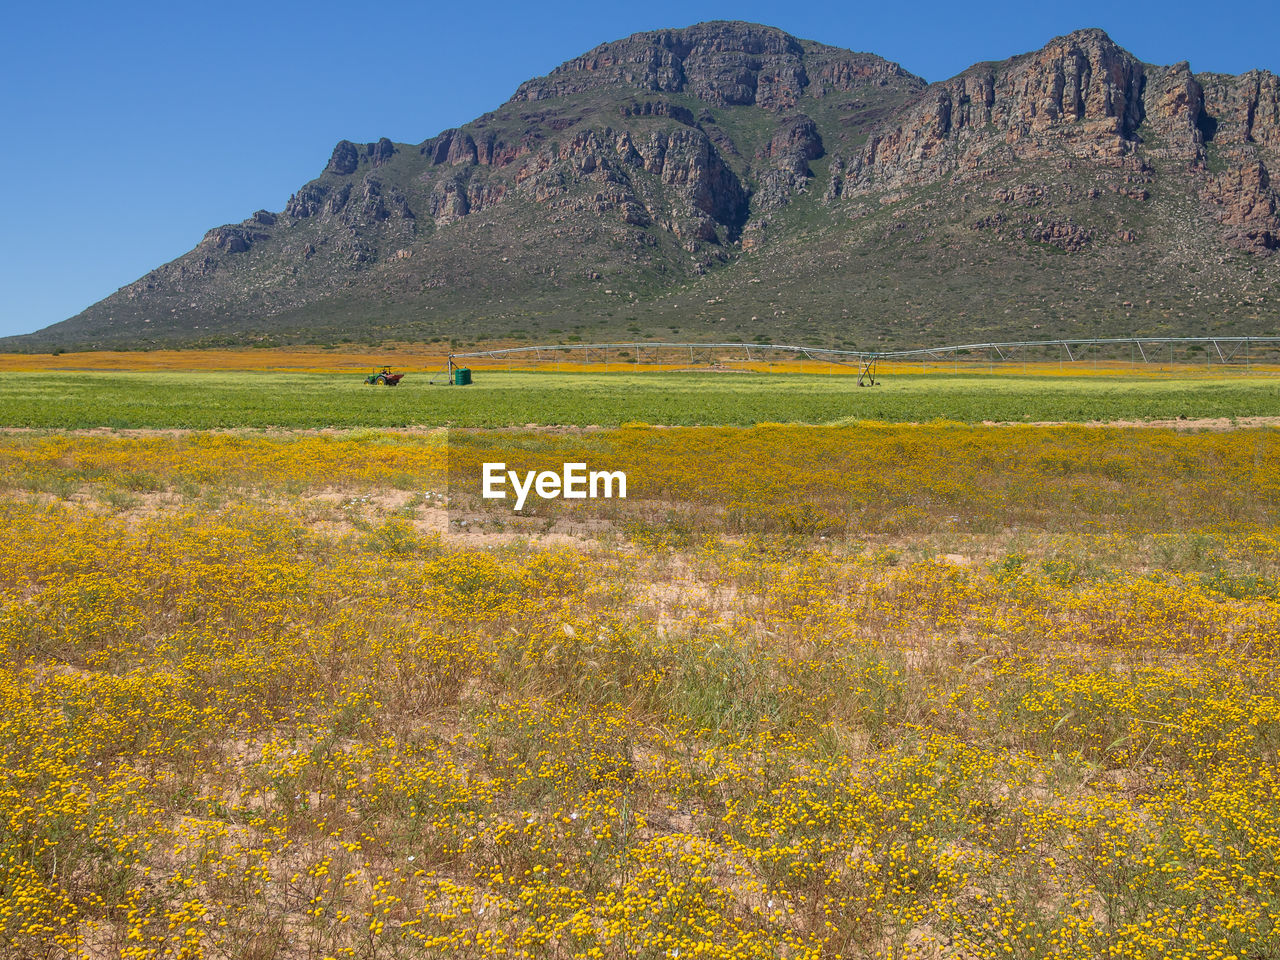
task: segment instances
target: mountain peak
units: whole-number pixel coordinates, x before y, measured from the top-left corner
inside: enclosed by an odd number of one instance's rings
[[[1044,46],[1049,47],[1064,43],[1092,43],[1108,45],[1118,47],[1106,31],[1097,27],[1085,27],[1052,39]]]
[[[513,97],[514,101],[535,101],[560,98],[619,84],[654,93],[688,93],[709,104],[725,106],[757,105],[773,110],[792,109],[810,82],[825,73],[845,84],[856,82],[888,83],[894,79],[923,86],[923,81],[883,58],[813,44],[808,52],[801,41],[778,28],[740,21],[708,21],[687,27],[644,32],[601,45],[556,67],[548,76],[524,82]]]
[[[616,41],[602,43],[589,53],[594,53],[620,47],[657,47],[672,51],[682,58],[712,52],[733,52],[753,54],[782,53],[801,54],[802,48],[799,40],[779,28],[745,21],[714,20],[701,22],[682,28],[664,28],[659,30],[638,32]]]

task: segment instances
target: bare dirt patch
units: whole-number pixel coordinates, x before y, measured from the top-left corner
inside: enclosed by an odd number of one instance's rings
[[[1187,418],[1152,420],[1076,421],[1042,421],[1028,422],[1006,421],[983,421],[983,426],[1019,426],[1042,427],[1077,426],[1097,428],[1134,428],[1223,431],[1264,428],[1280,426],[1280,417],[1264,416],[1233,418]]]

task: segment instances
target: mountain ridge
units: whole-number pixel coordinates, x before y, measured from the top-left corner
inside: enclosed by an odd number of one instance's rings
[[[1280,209],[1269,171],[1280,159],[1280,81],[1266,70],[1232,76],[1143,63],[1096,27],[1080,30],[1003,61],[981,63],[932,84],[885,59],[800,39],[763,25],[715,21],[685,28],[639,33],[598,46],[523,84],[496,110],[415,144],[338,142],[321,175],[296,191],[282,209],[211,229],[196,247],[63,323],[5,343],[11,348],[452,339],[596,334],[777,337],[842,344],[901,346],[988,334],[1261,333],[1275,330]]]

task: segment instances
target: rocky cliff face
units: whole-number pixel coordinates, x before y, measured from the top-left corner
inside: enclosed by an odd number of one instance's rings
[[[1240,77],[1209,76],[1202,82],[1185,62],[1165,68],[1142,63],[1099,30],[1084,30],[1052,41],[1041,50],[998,64],[980,65],[955,78],[930,87],[901,116],[872,135],[861,152],[841,163],[841,180],[830,193],[848,196],[919,187],[946,177],[988,179],[1020,162],[1077,160],[1131,171],[1139,182],[1149,181],[1152,160],[1175,160],[1187,164],[1200,196],[1226,230],[1222,235],[1229,243],[1258,253],[1274,250],[1280,224],[1267,166],[1278,154],[1277,121],[1280,99],[1276,76],[1255,71]],[[1212,170],[1211,153],[1221,170]]]
[[[972,174],[992,164],[1063,156],[1112,164],[1131,154],[1140,141],[1139,128],[1148,121],[1189,158],[1197,157],[1201,144],[1197,124],[1203,109],[1202,91],[1185,67],[1157,71],[1148,97],[1148,76],[1145,66],[1098,30],[1087,30],[1051,41],[1044,49],[997,65],[982,65],[948,81],[930,87],[902,118],[872,136],[862,153],[850,159],[845,187],[865,191],[878,186],[900,187],[918,185],[954,172]]]
[[[1208,75],[1203,78],[1205,128],[1210,138],[1211,153],[1208,178],[1201,195],[1227,230],[1227,238],[1235,245],[1254,252],[1269,252],[1280,248],[1280,203],[1271,183],[1271,172],[1280,162],[1280,79],[1268,72],[1252,71],[1240,76]]]
[[[1234,76],[1194,73],[1189,64],[1147,65],[1095,28],[1056,38],[1038,50],[930,84],[880,57],[816,44],[760,25],[721,22],[641,34],[601,46],[521,85],[507,105],[417,144],[338,142],[320,176],[295,191],[278,214],[267,211],[209,231],[197,247],[45,334],[60,343],[219,342],[278,336],[310,340],[363,328],[394,336],[456,335],[459,325],[493,337],[521,327],[554,330],[565,315],[672,328],[736,322],[811,335],[830,328],[792,319],[820,310],[897,343],[934,341],[946,330],[960,337],[981,323],[1078,333],[1077,323],[1188,329],[1243,309],[1264,327],[1280,309],[1267,294],[1280,261],[1280,205],[1272,177],[1280,161],[1280,80],[1263,70]],[[721,303],[759,280],[739,322]],[[625,309],[610,302],[622,286],[629,290]],[[708,295],[673,294],[691,286]]]

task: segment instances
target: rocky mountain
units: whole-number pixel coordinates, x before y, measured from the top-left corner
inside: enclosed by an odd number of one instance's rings
[[[1264,70],[1229,76],[1144,63],[1095,28],[1056,38],[1042,48],[932,84],[877,56],[820,45],[765,26],[718,21],[606,43],[521,86],[500,109],[418,144],[339,142],[320,176],[300,188],[279,212],[259,211],[241,223],[214,228],[195,248],[65,322],[8,343],[9,348],[408,339],[576,338],[760,339],[868,346],[916,345],[976,338],[1275,332],[1280,311],[1280,207],[1270,171],[1280,169],[1280,79]]]

